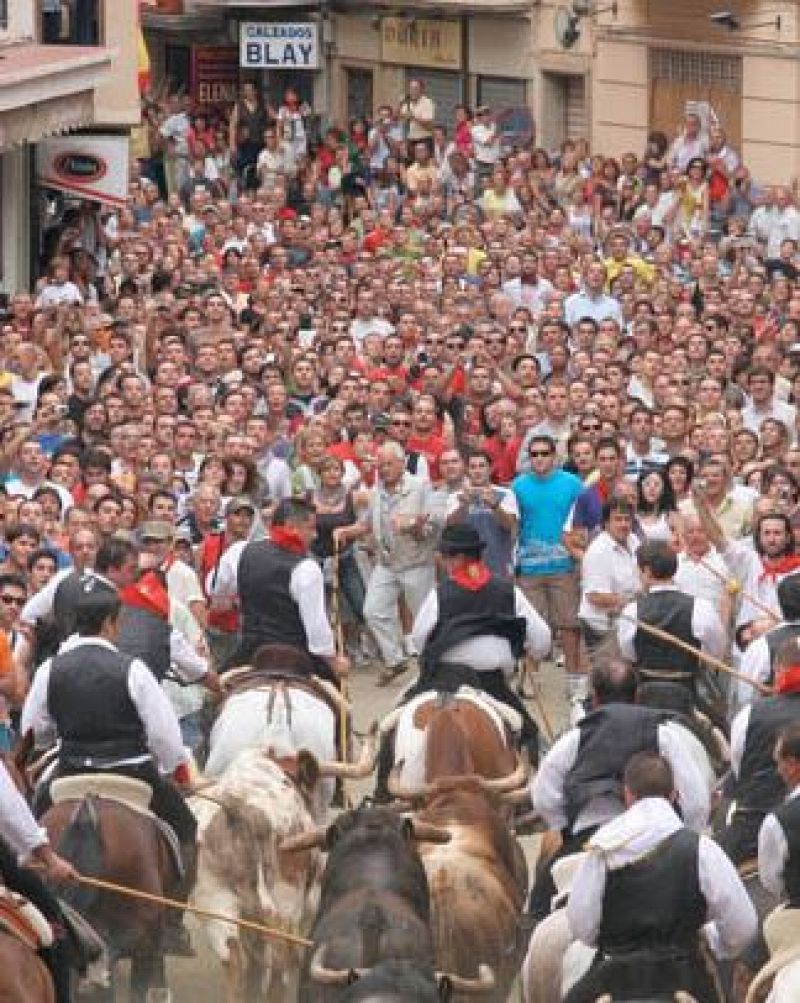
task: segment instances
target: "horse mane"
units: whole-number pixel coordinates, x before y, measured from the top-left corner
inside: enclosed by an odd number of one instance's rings
[[[462,727],[461,714],[458,705],[451,705],[436,709],[426,730],[425,769],[426,780],[430,782],[446,776],[464,776],[473,775],[476,771],[468,735]]]

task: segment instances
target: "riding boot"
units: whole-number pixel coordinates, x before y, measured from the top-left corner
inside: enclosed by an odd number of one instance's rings
[[[70,973],[69,946],[65,937],[61,936],[56,936],[51,947],[40,949],[39,954],[48,969],[53,982],[55,994],[55,1003],[71,1003],[71,982]]]
[[[195,953],[191,944],[191,937],[183,924],[184,910],[168,909],[165,918],[163,933],[163,948],[165,952],[174,956],[193,957]],[[183,873],[174,885],[173,896],[176,900],[187,902],[196,882],[197,872],[197,846],[194,841],[180,844]]]
[[[391,795],[388,788],[388,782],[394,763],[394,751],[395,729],[391,729],[382,735],[377,760],[377,766],[376,785],[374,795],[374,801],[379,804],[385,804],[391,802]]]

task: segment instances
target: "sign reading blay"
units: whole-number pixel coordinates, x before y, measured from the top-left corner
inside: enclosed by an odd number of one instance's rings
[[[315,70],[319,65],[319,53],[317,24],[309,22],[286,23],[242,22],[240,26],[240,65],[245,68],[260,69],[278,68],[282,69]]]

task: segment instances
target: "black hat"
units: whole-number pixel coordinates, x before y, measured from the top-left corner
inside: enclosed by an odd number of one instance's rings
[[[778,583],[776,591],[779,604],[781,610],[787,620],[792,620],[796,619],[798,610],[800,610],[800,575],[796,574],[789,574]]]
[[[484,544],[475,528],[467,523],[448,524],[443,530],[438,547],[439,552],[445,555],[453,556],[465,553],[479,552],[483,550]]]

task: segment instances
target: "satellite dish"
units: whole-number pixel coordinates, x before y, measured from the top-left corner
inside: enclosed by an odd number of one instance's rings
[[[576,44],[580,37],[579,18],[566,8],[560,7],[555,11],[554,26],[554,31],[556,39],[561,46],[566,49],[572,48]]]

